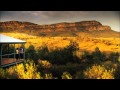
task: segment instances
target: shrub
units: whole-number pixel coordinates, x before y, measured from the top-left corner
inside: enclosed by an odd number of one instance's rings
[[[7,79],[17,79],[18,77],[16,70],[16,66],[12,66],[6,69],[7,76]]]
[[[96,47],[94,52],[92,52],[92,56],[93,56],[94,63],[99,63],[101,59],[102,58],[101,53],[98,47]]]
[[[91,64],[95,61],[93,61],[93,57],[88,51],[84,51],[82,55],[82,61],[86,62],[87,63]]]
[[[45,60],[38,60],[38,63],[42,68],[47,69],[51,67],[52,65],[49,61]]]
[[[101,61],[106,61],[107,59],[106,54],[107,53],[103,52],[101,54]]]
[[[65,65],[54,65],[50,68],[48,70],[52,73],[54,77],[57,77],[61,79],[61,75],[64,74],[62,73],[67,71],[68,72],[73,76],[76,72],[84,69],[85,71],[86,66],[83,64],[69,64]]]
[[[117,52],[114,52],[110,53],[109,59],[114,62],[118,62],[119,58],[119,53]]]
[[[41,72],[37,72],[37,68],[35,64],[33,62],[29,62],[29,63],[24,64],[26,65],[21,64],[17,65],[16,68],[17,73],[19,78],[22,79],[40,79],[41,78],[40,73]]]
[[[84,79],[84,77],[83,70],[79,71],[78,70],[74,76],[75,76],[75,79]]]
[[[34,63],[38,62],[36,60],[38,60],[35,48],[33,45],[31,45],[27,48],[29,49],[26,49],[26,59],[33,60],[37,62]]]
[[[78,46],[77,48],[78,44],[75,42],[70,42],[70,44],[66,47],[62,49],[56,49],[50,52],[49,51],[48,57],[50,58],[46,60],[49,60],[51,63],[56,64],[65,64],[69,62],[75,63],[76,61],[77,63],[76,55],[75,57],[74,52],[78,50]]]
[[[115,77],[116,79],[120,79],[120,65],[119,63],[115,72]]]
[[[53,77],[51,73],[49,74],[45,74],[45,78],[43,79],[53,79]]]
[[[0,79],[5,79],[6,77],[6,73],[4,69],[0,68]]]
[[[70,73],[68,72],[63,72],[62,77],[61,75],[62,79],[72,79],[72,77]]]
[[[68,60],[67,52],[64,50],[60,49],[56,49],[52,51],[49,53],[49,59],[48,59],[51,63],[56,64],[67,64],[65,63],[71,60]]]
[[[113,74],[115,70],[114,69],[108,70],[103,66],[97,65],[93,65],[93,66],[89,68],[85,71],[83,72],[86,79],[114,79],[114,75]]]
[[[35,64],[33,62],[29,61],[28,62],[24,64],[22,63],[23,64],[18,64],[15,66],[13,66],[7,69],[6,70],[8,74],[8,78],[12,79],[11,78],[25,79],[39,79],[43,78],[40,76],[40,72],[37,72],[37,68]],[[14,76],[14,77],[13,78],[13,76]]]
[[[118,62],[120,63],[120,55],[118,58]]]
[[[37,53],[38,59],[46,60],[50,59],[48,57],[49,51],[47,46],[45,45],[41,47],[37,50]]]

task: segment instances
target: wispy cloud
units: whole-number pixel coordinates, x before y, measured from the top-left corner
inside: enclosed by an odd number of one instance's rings
[[[78,21],[91,20],[95,20],[99,21],[103,24],[110,25],[114,30],[116,26],[119,30],[118,26],[119,28],[120,26],[119,27],[120,21],[120,11],[0,11],[0,19],[1,21],[5,21],[9,20],[8,21],[12,20],[25,21],[31,22],[39,24],[48,24],[60,22],[74,22]]]

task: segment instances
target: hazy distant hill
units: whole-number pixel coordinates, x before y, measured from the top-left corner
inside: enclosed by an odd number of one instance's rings
[[[96,21],[85,21],[70,23],[65,22],[61,23],[52,24],[48,25],[40,25],[29,22],[12,21],[11,21],[7,21],[9,22],[0,22],[0,32],[22,32],[31,34],[35,35],[46,36],[76,36],[81,33],[89,34],[91,36],[100,37],[98,36],[103,37],[101,36],[106,37],[119,37],[119,35],[120,33],[113,31],[110,26],[106,26],[101,24],[100,22]]]

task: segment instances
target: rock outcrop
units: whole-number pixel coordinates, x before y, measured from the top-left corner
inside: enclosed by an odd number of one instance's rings
[[[15,31],[13,30],[18,31],[31,30],[47,32],[45,31],[49,32],[54,31],[62,32],[63,31],[75,31],[86,30],[90,31],[101,30],[111,30],[111,27],[109,26],[105,26],[100,23],[101,22],[95,21],[84,21],[72,23],[65,23],[67,22],[53,24],[47,25],[40,25],[28,22],[11,21],[10,21],[8,22],[0,22],[0,31],[5,31],[3,30],[8,31]]]

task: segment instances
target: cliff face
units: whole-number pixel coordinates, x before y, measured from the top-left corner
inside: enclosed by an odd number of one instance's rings
[[[29,28],[32,29],[32,28],[37,26],[37,24],[32,23],[28,22],[24,22],[14,21],[11,21],[7,22],[0,22],[0,28],[3,29],[11,29],[9,30],[14,29],[19,29],[17,30],[21,29],[25,29]]]
[[[2,31],[6,30],[7,31],[12,31],[16,30],[20,31],[29,30],[42,31],[46,32],[45,31],[49,32],[54,31],[75,31],[86,30],[90,31],[99,30],[111,30],[110,26],[105,26],[100,23],[101,22],[95,21],[86,21],[71,23],[60,23],[48,25],[40,25],[28,22],[11,21],[10,21],[8,22],[0,22],[0,30]]]
[[[111,30],[111,27],[109,26],[105,26],[99,25],[97,26],[91,26],[85,27],[87,31],[88,30],[90,31],[97,30]]]

